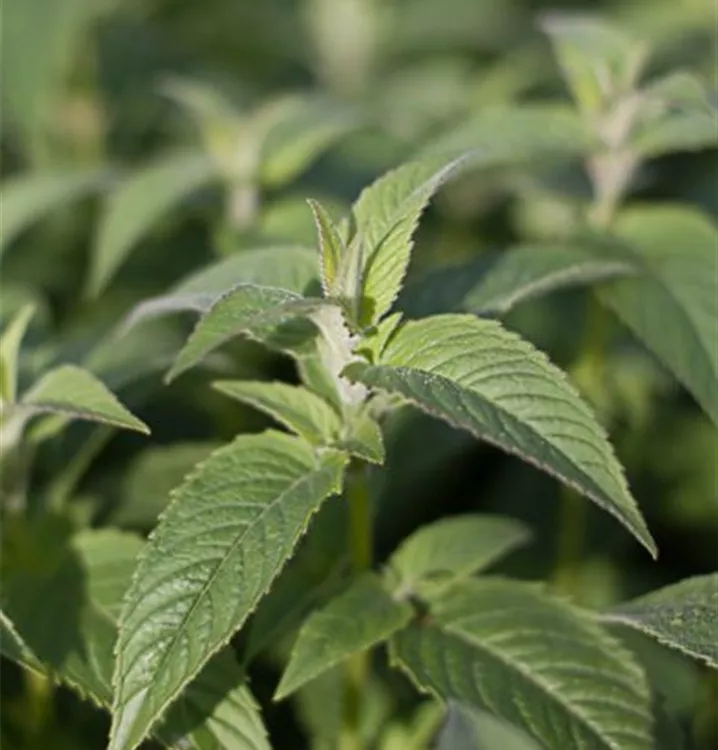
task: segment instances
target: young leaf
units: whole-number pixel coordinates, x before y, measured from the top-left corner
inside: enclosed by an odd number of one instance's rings
[[[248,284],[240,284],[216,300],[199,321],[166,377],[168,382],[200,362],[211,352],[235,336],[242,335],[261,341],[268,339],[280,324],[314,310],[323,301],[306,298],[284,289]]]
[[[325,296],[334,297],[340,295],[341,291],[337,285],[341,266],[347,251],[330,216],[319,202],[312,200],[307,201],[314,215],[319,243],[321,267],[322,286]]]
[[[341,428],[341,421],[337,412],[321,398],[305,388],[278,382],[220,381],[214,383],[213,387],[220,392],[268,414],[289,429],[313,444],[320,445],[328,445],[335,441]]]
[[[385,453],[381,428],[368,407],[363,404],[357,413],[346,415],[347,423],[345,433],[339,445],[352,455],[356,456],[367,462],[380,465],[384,463]]]
[[[527,541],[529,537],[528,529],[522,524],[512,519],[486,515],[460,515],[445,518],[423,527],[408,537],[389,558],[387,572],[395,592],[435,595],[458,580],[468,577],[482,570]]]
[[[108,179],[108,170],[84,170],[75,172],[23,175],[4,182],[0,191],[0,201],[2,205],[2,221],[0,225],[0,256],[10,243],[27,227],[51,211],[102,187]]]
[[[0,405],[7,403],[11,404],[15,402],[17,393],[18,360],[21,344],[35,311],[34,305],[28,304],[21,308],[9,323],[0,337]]]
[[[718,584],[718,573],[689,578],[617,606],[602,616],[603,621],[611,623],[616,622],[638,630],[669,646],[704,662],[714,668],[718,668]]]
[[[635,266],[625,259],[598,255],[579,246],[543,245],[526,245],[509,249],[500,255],[463,299],[464,309],[486,314],[504,315],[518,304],[562,289],[582,285],[588,285],[635,273]]]
[[[633,252],[626,253],[640,268],[640,276],[604,285],[599,291],[599,299],[613,310],[628,328],[656,355],[691,393],[714,422],[718,424],[718,338],[715,333],[718,316],[718,230],[710,220],[699,213],[682,207],[662,205],[629,210],[617,218],[614,230]]]
[[[417,228],[420,217],[432,196],[469,158],[464,156],[448,162],[443,156],[408,163],[383,176],[363,191],[353,206],[353,213],[356,225],[356,238],[362,245],[362,280],[359,322],[361,326],[373,325],[388,312],[400,290],[409,262],[412,245],[412,236]]]
[[[115,695],[110,750],[133,750],[169,706],[209,659],[245,621],[284,564],[324,498],[340,490],[346,455],[328,449],[319,454],[303,440],[271,430],[260,435],[240,435],[234,442],[216,452],[178,488],[140,561],[121,616],[114,681]]]
[[[143,422],[132,415],[100,381],[91,372],[73,365],[61,365],[49,371],[23,396],[21,403],[33,413],[46,413],[64,415],[70,418],[88,420],[149,434],[149,429]]]
[[[564,76],[576,101],[585,112],[595,115],[609,102],[628,90],[635,84],[646,56],[646,49],[634,39],[615,28],[598,20],[586,17],[574,17],[555,14],[549,14],[544,17],[542,25],[544,31],[549,35]]]
[[[413,611],[410,605],[396,602],[387,594],[380,581],[374,574],[366,574],[357,580],[345,591],[309,617],[300,630],[289,661],[275,695],[275,700],[281,700],[314,678],[357,653],[364,651],[384,641],[410,621]]]
[[[129,254],[133,247],[159,218],[173,206],[210,181],[215,173],[212,163],[204,154],[180,152],[168,155],[155,163],[131,174],[109,197],[99,226],[96,244],[93,251],[88,291],[93,296],[99,295]]]
[[[683,151],[699,151],[704,149],[715,148],[718,143],[718,134],[716,126],[718,112],[696,109],[682,112],[668,112],[637,129],[630,140],[630,148],[643,158],[656,158],[664,154]]]
[[[648,750],[653,746],[649,691],[645,677],[628,652],[593,622],[590,616],[523,583],[488,579],[476,579],[457,584],[432,605],[426,623],[410,625],[391,640],[391,659],[410,675],[418,687],[447,700],[455,700],[496,714],[522,728],[545,747],[616,750]]]
[[[626,484],[623,473],[604,432],[589,409],[560,371],[528,343],[504,329],[496,321],[481,320],[469,315],[444,315],[408,323],[392,338],[379,365],[353,364],[346,369],[347,378],[358,380],[369,387],[400,394],[417,407],[530,462],[586,495],[622,522],[651,553],[655,555],[655,546]]]

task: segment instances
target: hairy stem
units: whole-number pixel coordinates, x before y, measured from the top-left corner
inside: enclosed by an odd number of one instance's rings
[[[355,575],[359,575],[371,569],[373,560],[372,515],[370,498],[367,480],[367,467],[360,464],[350,471],[347,484],[347,498],[349,509],[349,546],[352,564]],[[369,651],[354,655],[347,663],[346,674],[343,726],[340,745],[340,750],[363,750],[360,728],[362,698],[369,673]]]

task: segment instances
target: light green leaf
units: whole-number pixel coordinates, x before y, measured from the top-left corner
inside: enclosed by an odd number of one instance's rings
[[[543,30],[549,35],[564,76],[576,102],[589,114],[596,114],[608,103],[612,102],[620,95],[630,90],[637,80],[647,56],[646,48],[631,37],[606,23],[593,18],[552,13],[545,16],[542,23]]]
[[[662,205],[631,209],[618,216],[615,225],[616,234],[631,248],[627,255],[641,268],[639,277],[614,282],[600,288],[599,299],[613,310],[628,328],[656,355],[691,393],[714,422],[718,424],[718,337],[715,332],[718,321],[718,229],[706,216],[684,207]]]
[[[591,616],[547,596],[533,586],[516,582],[488,579],[474,579],[458,584],[432,605],[427,622],[413,624],[391,639],[391,659],[410,675],[418,687],[449,701],[453,700],[491,712],[520,727],[546,747],[582,750],[649,750],[653,747],[649,692],[646,679],[629,654],[592,620]]]
[[[33,413],[48,413],[66,416],[70,418],[88,420],[149,434],[149,429],[143,422],[132,415],[100,381],[91,372],[73,365],[62,365],[47,372],[22,398],[21,403]]]
[[[248,284],[240,284],[218,298],[200,319],[166,377],[168,382],[200,362],[211,352],[232,338],[241,335],[267,343],[280,324],[309,313],[323,302],[318,299],[304,298],[297,294],[284,289]]]
[[[167,154],[159,160],[130,174],[109,196],[99,225],[96,243],[93,252],[87,291],[95,297],[101,293],[137,243],[169,209],[212,180],[215,175],[214,167],[208,157],[201,153],[189,152]]]
[[[522,165],[536,161],[573,158],[590,152],[596,145],[596,139],[582,118],[573,109],[560,105],[541,104],[491,108],[485,109],[448,130],[429,143],[423,151],[427,154],[458,154],[471,150],[471,169],[485,169]]]
[[[376,324],[390,308],[399,292],[410,260],[412,239],[422,213],[433,195],[467,160],[466,155],[448,162],[444,156],[408,163],[384,175],[362,192],[352,208],[356,227],[356,241],[362,246],[361,295],[358,323],[363,326]]]
[[[313,444],[320,445],[329,445],[337,439],[341,426],[339,414],[325,401],[304,387],[291,385],[277,381],[273,382],[251,381],[220,381],[214,383],[213,387],[220,392],[266,413],[289,429]]]
[[[358,380],[369,387],[400,394],[417,407],[532,463],[590,498],[624,524],[651,553],[655,555],[655,546],[627,486],[623,473],[603,430],[563,373],[528,343],[502,328],[497,322],[466,315],[444,315],[408,323],[395,334],[378,365],[352,364],[345,370],[348,378]]]
[[[21,344],[35,311],[34,305],[29,304],[22,307],[4,329],[0,338],[0,405],[7,403],[12,404],[16,401],[17,390],[18,360]]]
[[[718,111],[706,111],[700,108],[690,111],[668,112],[639,128],[630,139],[630,148],[641,158],[655,158],[667,153],[686,151],[696,151],[713,148],[718,144],[718,130],[716,126]]]
[[[49,212],[100,188],[106,183],[109,174],[107,170],[84,170],[56,173],[31,173],[12,178],[4,182],[0,191],[0,201],[2,205],[2,221],[0,225],[0,255],[22,231],[35,222],[43,218]]]
[[[713,667],[718,669],[718,573],[689,578],[617,606],[602,616],[603,621],[611,623],[617,622],[640,631],[656,639],[661,643],[676,649]]]
[[[151,446],[142,451],[127,469],[124,476],[121,501],[113,510],[111,517],[113,524],[123,527],[153,528],[159,515],[167,505],[171,490],[181,483],[197,464],[206,459],[214,451],[220,447],[220,443],[210,442],[173,442],[167,445],[159,445]]]
[[[121,332],[126,333],[141,322],[179,312],[206,312],[222,295],[241,283],[277,287],[301,294],[311,292],[318,279],[317,254],[315,250],[297,246],[269,246],[260,248],[239,251],[190,275],[166,294],[143,301],[133,308],[118,327]]]
[[[402,318],[402,313],[397,312],[389,315],[378,323],[378,325],[363,336],[355,349],[356,353],[364,356],[372,363],[378,361],[392,336],[396,330]]]
[[[500,255],[464,298],[462,306],[466,309],[480,313],[505,314],[518,304],[566,288],[582,285],[588,285],[635,273],[635,266],[627,260],[606,255],[602,256],[578,246],[546,245],[526,245],[509,249]]]
[[[456,581],[468,577],[485,568],[526,542],[529,537],[529,531],[524,525],[510,518],[485,515],[461,515],[444,518],[421,528],[404,540],[388,561],[387,576],[396,595],[416,593],[424,595],[436,595]]]
[[[308,202],[314,216],[319,243],[321,266],[322,287],[325,295],[331,297],[339,295],[341,291],[337,285],[341,266],[347,251],[330,216],[320,203],[310,199]]]
[[[110,750],[133,750],[169,706],[215,652],[240,628],[283,566],[313,515],[326,497],[340,491],[346,456],[331,450],[320,453],[298,438],[270,431],[259,435],[243,435],[211,456],[178,489],[141,558],[122,613],[114,679],[115,695]]]
[[[289,661],[275,695],[275,700],[281,700],[311,680],[355,654],[371,648],[384,641],[410,621],[413,611],[410,605],[394,601],[384,589],[379,578],[372,574],[366,574],[352,583],[347,590],[310,616],[300,630]]]

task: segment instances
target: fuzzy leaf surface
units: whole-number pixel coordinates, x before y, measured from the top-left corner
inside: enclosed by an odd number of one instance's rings
[[[319,243],[321,266],[322,288],[326,296],[337,296],[340,292],[337,286],[341,265],[346,252],[343,242],[330,216],[324,207],[318,201],[310,200],[308,202],[314,217]]]
[[[137,243],[166,211],[209,182],[215,176],[215,170],[210,160],[203,153],[172,153],[153,164],[130,174],[108,198],[100,223],[96,242],[93,252],[88,288],[89,293],[95,296],[101,293]]]
[[[413,243],[412,237],[417,228],[420,217],[434,193],[468,160],[465,156],[449,161],[444,157],[437,156],[406,164],[384,175],[362,192],[353,206],[353,213],[356,225],[356,236],[363,247],[361,277],[361,302],[359,316],[361,325],[373,325],[390,309],[400,290],[409,262]]]
[[[130,750],[137,746],[165,711],[210,658],[246,620],[285,563],[313,515],[326,497],[340,491],[346,456],[332,450],[319,453],[301,439],[269,430],[261,435],[242,435],[212,455],[179,487],[140,560],[121,616],[114,681],[115,695],[110,750]]]
[[[713,573],[684,580],[617,606],[603,616],[606,622],[617,622],[638,630],[666,645],[676,649],[713,667],[718,669],[718,574]]]
[[[386,640],[410,621],[413,611],[410,605],[394,601],[384,588],[379,578],[373,574],[366,574],[355,581],[346,590],[308,618],[300,630],[288,664],[276,693],[277,700],[286,697],[311,680],[355,654],[370,648]]]
[[[289,429],[315,445],[326,445],[332,443],[338,436],[341,426],[341,421],[337,412],[324,400],[304,387],[291,385],[277,381],[273,382],[251,381],[221,381],[213,383],[213,387],[220,392],[266,413]]]
[[[30,409],[32,413],[47,413],[93,421],[148,434],[150,429],[126,409],[106,387],[103,383],[87,370],[73,365],[62,365],[47,372],[23,397],[21,403]]]
[[[346,375],[374,388],[401,395],[415,406],[513,454],[535,465],[581,492],[617,518],[654,555],[655,546],[627,486],[623,473],[603,430],[590,410],[567,380],[565,375],[532,346],[494,321],[478,319],[468,315],[441,315],[420,321],[411,321],[398,331],[389,343],[378,365],[355,363],[346,368]]]
[[[661,206],[631,209],[617,218],[615,229],[620,239],[627,243],[628,253],[640,269],[638,277],[617,281],[600,288],[599,297],[688,390],[712,420],[718,425],[718,242],[718,229],[704,214],[681,207]]]
[[[178,356],[167,376],[168,382],[202,361],[211,352],[232,338],[240,335],[266,342],[281,324],[312,311],[322,304],[322,300],[313,300],[284,289],[248,284],[240,284],[216,300],[200,319]]]
[[[402,591],[435,594],[460,579],[465,578],[487,567],[528,540],[529,532],[524,525],[510,518],[485,515],[460,515],[445,518],[423,527],[414,532],[398,547],[389,560],[388,565],[391,577],[395,579],[395,588]]]
[[[409,674],[419,688],[441,697],[491,712],[520,727],[546,747],[585,750],[650,750],[653,746],[649,690],[644,674],[626,651],[585,613],[546,595],[533,586],[507,580],[477,579],[459,583],[432,605],[427,623],[410,625],[391,640],[391,659]]]

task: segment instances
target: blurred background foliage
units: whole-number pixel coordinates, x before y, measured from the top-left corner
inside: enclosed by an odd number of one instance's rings
[[[503,128],[500,112],[516,104],[565,104],[569,94],[537,20],[556,5],[540,0],[7,0],[2,7],[1,325],[28,302],[36,308],[20,363],[22,385],[56,362],[81,362],[98,374],[153,430],[150,439],[79,424],[38,445],[26,500],[31,512],[53,508],[77,527],[113,525],[143,533],[151,528],[172,487],[222,440],[266,425],[257,413],[221,398],[208,387],[206,374],[193,372],[166,389],[160,380],[192,322],[183,315],[159,317],[120,337],[116,327],[135,304],[179,287],[190,273],[220,262],[199,287],[265,276],[267,262],[299,288],[313,274],[302,246],[314,247],[314,227],[305,197],[318,198],[339,217],[365,183],[463,125],[485,148],[506,148],[508,156],[446,188],[427,215],[417,239],[406,306],[426,312],[437,305],[435,276],[421,292],[421,279],[437,268],[476,261],[509,245],[566,238],[591,188],[577,158],[547,159],[548,152],[571,151],[570,133],[545,132],[545,149],[516,160],[514,150],[537,133]],[[607,316],[606,378],[588,394],[607,426],[661,552],[656,564],[610,519],[586,503],[586,538],[573,572],[572,596],[587,606],[602,607],[684,577],[715,570],[718,559],[718,434],[662,367]],[[551,578],[560,546],[559,486],[535,470],[426,417],[401,411],[387,425],[389,464],[374,480],[379,555],[386,555],[411,529],[440,516],[468,510],[506,513],[529,522],[534,541],[499,569],[522,578]],[[710,0],[563,0],[560,10],[599,13],[653,48],[646,77],[687,69],[705,80],[714,102],[718,84],[716,7]],[[66,690],[56,690],[2,661],[2,736],[6,748],[102,748],[107,718]],[[710,148],[648,159],[633,180],[627,202],[691,203],[714,217],[718,212],[718,150]],[[717,692],[700,667],[647,641],[637,645],[662,702],[675,713],[696,747],[711,747],[710,706]],[[520,305],[505,320],[566,368],[576,362],[584,340],[586,293],[575,289]],[[273,706],[266,717],[276,747],[303,748],[303,727],[312,726],[326,706],[328,683],[296,707]],[[210,364],[218,372],[257,377],[295,378],[291,364],[249,344],[235,344]],[[401,678],[388,676],[376,689],[375,724],[388,714],[409,713],[415,698]],[[253,687],[260,700],[269,697],[278,677],[271,653],[254,667]],[[525,747],[496,726],[486,747]],[[336,561],[337,551],[317,542],[316,559]]]

